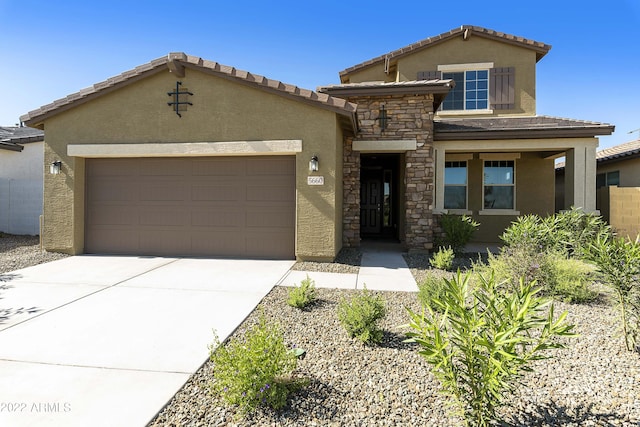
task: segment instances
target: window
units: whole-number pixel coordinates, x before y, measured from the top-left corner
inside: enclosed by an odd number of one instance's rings
[[[484,209],[506,209],[511,210],[515,209],[515,162],[512,160],[504,160],[496,161],[494,160],[484,161]]]
[[[469,70],[471,71],[451,72],[442,72],[442,79],[451,79],[455,81],[455,86],[449,93],[442,104],[442,110],[486,110],[489,106],[489,70]]]
[[[620,176],[619,171],[614,171],[610,172],[597,174],[596,179],[596,189],[607,186],[618,186],[620,181]]]
[[[467,161],[446,161],[445,164],[444,209],[467,209]]]

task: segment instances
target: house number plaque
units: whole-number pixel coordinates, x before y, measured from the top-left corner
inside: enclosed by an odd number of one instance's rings
[[[324,185],[324,176],[308,176],[307,183],[308,181],[308,185]]]

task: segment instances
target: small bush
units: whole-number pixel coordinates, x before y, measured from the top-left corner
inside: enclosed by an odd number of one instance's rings
[[[555,253],[551,253],[544,256],[539,280],[543,285],[546,294],[570,303],[588,303],[598,299],[599,293],[593,290],[590,285],[593,282],[594,270],[593,266],[577,259],[569,258]]]
[[[437,300],[442,300],[444,291],[446,290],[443,278],[436,276],[432,274],[428,274],[423,282],[417,285],[419,290],[417,296],[422,306],[429,307],[433,310],[441,312],[443,308],[433,302]]]
[[[465,246],[469,243],[473,235],[480,225],[470,217],[465,215],[462,216],[449,214],[445,214],[440,217],[440,224],[444,232],[444,236],[439,243],[439,246],[450,247],[456,255],[461,255],[464,251]]]
[[[555,319],[553,307],[549,301],[539,296],[534,284],[521,281],[517,289],[510,293],[498,290],[494,277],[478,276],[477,285],[472,287],[469,274],[464,277],[460,273],[451,281],[444,279],[446,289],[442,297],[434,302],[446,309],[441,314],[428,308],[419,315],[408,309],[410,317],[409,341],[418,343],[421,348],[419,352],[432,367],[431,371],[440,383],[443,393],[452,399],[456,414],[464,418],[466,425],[476,427],[492,425],[498,420],[497,409],[502,405],[504,398],[512,394],[524,373],[532,370],[530,362],[551,357],[544,350],[564,347],[554,339],[559,336],[572,336],[573,325],[565,324],[566,312]]]
[[[365,288],[359,292],[349,300],[341,299],[338,308],[338,318],[350,337],[355,337],[366,344],[376,344],[382,341],[383,332],[377,325],[378,320],[382,319],[386,314],[386,309],[384,299],[379,295],[375,295]]]
[[[610,240],[601,237],[591,244],[587,252],[589,258],[594,262],[604,278],[604,283],[615,291],[617,300],[626,347],[630,351],[636,350],[640,352],[640,240],[634,240],[618,238]]]
[[[449,271],[452,268],[454,259],[455,258],[454,251],[450,248],[441,248],[433,254],[429,261],[432,266],[436,268]]]
[[[277,410],[284,406],[289,394],[304,384],[304,380],[292,378],[292,373],[298,364],[295,353],[286,347],[281,329],[277,324],[269,324],[261,314],[258,322],[247,330],[244,337],[229,341],[226,345],[221,345],[216,335],[213,344],[209,346],[210,358],[214,365],[214,380],[211,385],[212,391],[221,396],[226,403],[238,406],[242,414],[252,411],[262,404]]]
[[[307,275],[306,279],[302,280],[299,286],[295,286],[288,291],[287,305],[301,309],[304,309],[316,300],[317,296],[317,292],[314,281]]]

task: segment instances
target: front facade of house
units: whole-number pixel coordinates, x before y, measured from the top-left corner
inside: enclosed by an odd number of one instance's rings
[[[554,158],[566,154],[568,161],[566,205],[594,210],[596,136],[613,132],[609,125],[535,115],[535,64],[550,50],[548,45],[476,27],[462,27],[341,71],[341,84],[323,87],[313,92],[180,53],[161,58],[22,116],[26,124],[46,130],[45,166],[61,161],[60,174],[45,176],[43,243],[46,249],[74,253],[110,253],[160,255],[225,256],[332,260],[343,246],[357,247],[363,238],[399,240],[408,250],[430,251],[438,232],[438,217],[445,212],[472,214],[482,224],[477,240],[491,243],[518,214],[554,212]]]

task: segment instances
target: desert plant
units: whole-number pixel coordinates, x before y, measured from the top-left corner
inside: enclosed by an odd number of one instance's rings
[[[450,247],[446,248],[442,247],[436,252],[435,252],[429,260],[431,265],[436,268],[449,271],[452,267],[455,256],[453,249]]]
[[[572,258],[568,258],[564,255],[555,252],[551,252],[542,256],[542,261],[537,280],[543,285],[544,293],[556,299],[560,299],[566,302],[575,303],[588,303],[598,299],[599,293],[591,288],[594,277],[594,267],[590,264],[578,259]]]
[[[419,283],[417,297],[419,301],[423,306],[427,306],[436,311],[441,311],[442,309],[439,305],[435,305],[433,301],[442,299],[443,294],[445,291],[444,281],[439,277],[433,274],[428,274],[423,282]]]
[[[263,315],[260,315],[258,322],[249,328],[243,337],[231,340],[222,346],[216,334],[213,344],[209,346],[210,358],[214,365],[214,380],[211,384],[212,391],[221,396],[224,401],[231,405],[237,405],[242,415],[264,405],[276,409],[283,407],[290,393],[304,384],[304,380],[291,376],[297,365],[296,353],[285,345],[282,331],[277,324],[267,322]]]
[[[444,235],[439,242],[439,246],[451,247],[456,255],[461,255],[464,251],[465,246],[469,243],[473,235],[480,225],[470,217],[465,215],[462,216],[450,214],[445,214],[440,217],[440,225],[442,228]]]
[[[304,309],[316,300],[317,296],[317,292],[314,281],[307,275],[305,279],[301,281],[300,286],[295,286],[288,291],[287,304],[300,309]]]
[[[594,262],[604,278],[604,283],[614,290],[620,312],[621,324],[627,349],[631,351],[635,349],[640,351],[640,240],[633,241],[629,239],[616,238],[611,240],[600,238],[590,245],[588,252],[589,258]]]
[[[566,311],[555,320],[553,306],[550,301],[538,295],[540,290],[534,287],[535,282],[520,281],[520,285],[514,292],[506,293],[498,290],[493,275],[488,278],[481,276],[475,281],[478,285],[472,286],[469,273],[463,277],[459,272],[453,280],[443,279],[447,290],[434,303],[442,307],[444,312],[438,313],[427,306],[420,315],[409,310],[410,324],[409,341],[418,343],[421,348],[419,352],[432,367],[432,372],[441,384],[442,392],[453,400],[454,413],[462,416],[467,426],[480,427],[489,425],[498,419],[497,411],[506,396],[512,393],[523,373],[532,370],[529,362],[550,357],[544,350],[564,347],[554,339],[559,336],[571,336],[572,325],[565,323]]]
[[[351,299],[341,299],[338,308],[338,317],[340,322],[347,332],[350,337],[355,337],[366,344],[375,344],[382,341],[383,332],[377,325],[378,321],[386,315],[385,302],[381,295],[376,295],[365,288],[361,291],[357,292]]]

